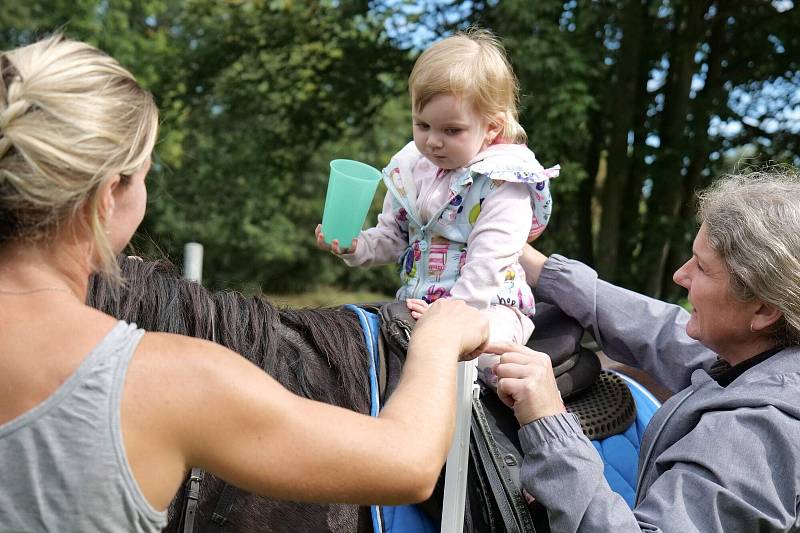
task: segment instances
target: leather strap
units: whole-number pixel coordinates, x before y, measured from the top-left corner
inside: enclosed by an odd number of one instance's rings
[[[386,351],[387,349],[383,335],[379,334],[377,337],[378,341],[377,344],[377,348],[379,364],[377,365],[379,394],[381,405],[385,404],[386,398],[385,399],[387,384],[387,364]]]
[[[498,517],[498,513],[494,512],[494,506],[500,507],[495,500],[494,489],[489,484],[489,476],[483,464],[479,463],[482,458],[477,448],[478,439],[471,438],[469,444],[470,464],[474,477],[467,479],[475,484],[472,487],[468,486],[466,497],[465,523],[464,532],[475,532],[472,508],[473,504],[471,494],[478,490],[479,496],[477,505],[483,506],[481,516],[485,519],[488,525],[488,533],[505,533],[507,528],[498,522],[505,520],[503,516]]]
[[[203,470],[194,466],[185,485],[183,497],[183,506],[177,531],[180,533],[193,533],[199,499],[200,485],[204,476]]]
[[[498,509],[504,525],[504,530],[508,533],[520,533],[519,529],[513,508],[508,498],[500,477],[496,474],[490,452],[485,441],[482,437],[473,439],[475,451],[477,451],[479,462],[476,466],[479,466],[485,474],[485,478],[488,482],[491,496]],[[478,428],[479,423],[473,418],[472,427],[473,431],[480,431]],[[489,513],[490,518],[493,513]]]
[[[209,520],[209,524],[206,530],[209,533],[222,533],[226,525],[230,523],[230,516],[232,508],[236,498],[240,494],[241,490],[231,484],[225,483],[221,492],[215,508]]]
[[[485,415],[482,404],[479,398],[473,398],[472,403],[472,426],[474,438],[476,442],[483,468],[487,475],[497,503],[506,526],[508,532],[535,533],[535,527],[529,510],[520,489],[516,484],[497,446]]]

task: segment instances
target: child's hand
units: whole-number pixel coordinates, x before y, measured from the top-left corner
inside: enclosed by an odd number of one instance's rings
[[[319,248],[330,252],[336,255],[349,254],[355,253],[357,246],[357,237],[352,240],[350,248],[340,249],[338,238],[333,240],[330,246],[324,241],[324,235],[322,231],[321,224],[318,224],[315,230],[316,241]]]
[[[430,305],[423,300],[419,299],[407,299],[406,304],[411,314],[414,319],[418,319],[429,309]]]

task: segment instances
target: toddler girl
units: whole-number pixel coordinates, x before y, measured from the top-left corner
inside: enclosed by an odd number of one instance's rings
[[[405,301],[416,319],[439,297],[459,298],[489,314],[491,341],[510,341],[525,344],[532,332],[533,296],[517,260],[524,244],[540,236],[552,212],[548,180],[558,175],[558,166],[545,170],[525,144],[526,135],[517,119],[518,83],[500,43],[486,30],[474,30],[439,41],[420,55],[409,77],[414,139],[399,151],[382,172],[388,191],[376,227],[361,232],[345,251],[335,239],[328,247],[319,225],[315,231],[319,247],[340,255],[349,267],[399,262],[402,285],[396,297]],[[494,385],[490,369],[497,357],[483,354],[478,365],[483,380]]]

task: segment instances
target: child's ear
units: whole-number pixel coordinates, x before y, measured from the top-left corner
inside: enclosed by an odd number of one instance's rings
[[[495,142],[502,134],[503,129],[505,128],[506,120],[505,113],[499,112],[491,116],[489,119],[487,130],[487,140],[489,144]]]

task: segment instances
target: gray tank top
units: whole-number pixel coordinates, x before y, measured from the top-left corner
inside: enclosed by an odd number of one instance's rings
[[[132,475],[124,450],[120,421],[120,402],[127,366],[144,332],[121,320],[90,353],[71,376],[46,400],[31,410],[0,426],[0,532],[35,531],[67,532],[112,531],[152,532],[161,530],[166,524],[166,513],[155,510],[144,497]]]

